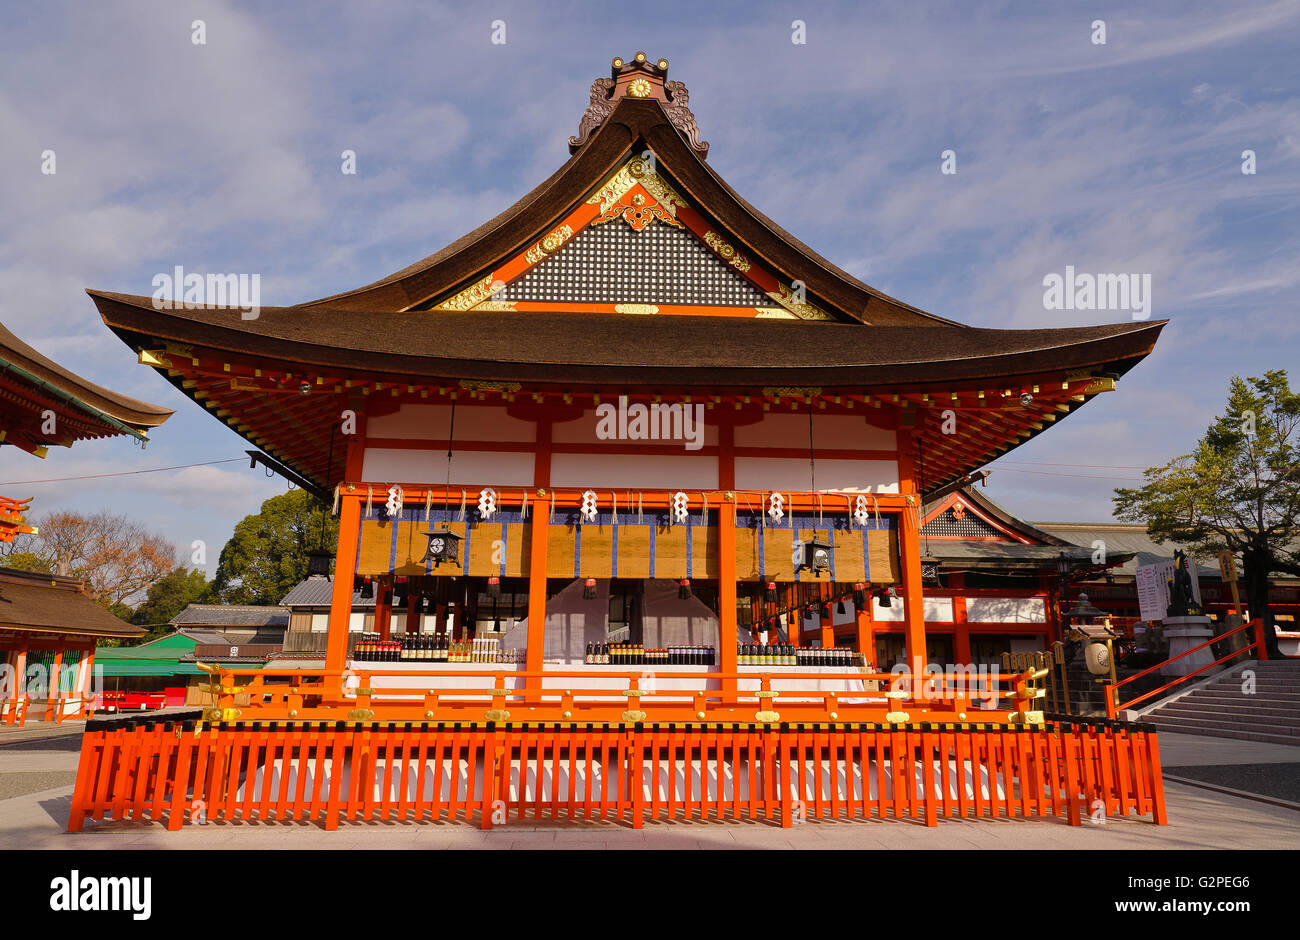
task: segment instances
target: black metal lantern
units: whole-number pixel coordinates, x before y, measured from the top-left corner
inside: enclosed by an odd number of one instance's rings
[[[855,583],[853,593],[853,602],[856,610],[861,611],[866,609],[867,603],[866,592],[864,583]]]
[[[1071,570],[1071,561],[1064,552],[1060,552],[1057,557],[1057,570],[1062,579],[1068,578]]]
[[[802,544],[802,560],[798,569],[806,569],[816,573],[828,572],[830,568],[830,557],[831,545],[815,537]]]
[[[885,588],[880,588],[874,595],[879,602],[880,607],[885,608],[891,607],[891,598],[892,596],[891,591]]]
[[[308,578],[328,578],[330,574],[330,562],[334,554],[327,549],[319,548],[308,551]]]
[[[461,537],[446,527],[423,533],[429,539],[425,555],[420,559],[421,563],[432,560],[435,566],[439,566],[444,563],[458,565],[458,551]]]

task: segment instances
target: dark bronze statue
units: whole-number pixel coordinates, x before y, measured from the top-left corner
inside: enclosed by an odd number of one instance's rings
[[[1199,616],[1203,614],[1203,610],[1196,602],[1186,555],[1179,549],[1175,553],[1175,572],[1170,582],[1170,602],[1167,609],[1167,617]]]

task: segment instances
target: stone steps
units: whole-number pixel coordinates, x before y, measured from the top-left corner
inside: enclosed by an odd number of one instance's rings
[[[1254,672],[1252,694],[1242,693],[1243,681],[1240,672],[1225,676],[1155,708],[1145,714],[1143,720],[1151,722],[1160,730],[1300,746],[1300,661],[1245,663],[1245,669]]]

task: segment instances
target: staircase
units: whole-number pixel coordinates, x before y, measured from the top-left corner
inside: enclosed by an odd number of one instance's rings
[[[1158,730],[1300,746],[1300,660],[1248,662],[1243,668],[1255,673],[1255,694],[1243,694],[1243,672],[1237,669],[1171,701],[1157,705],[1143,715],[1141,720],[1153,723]]]

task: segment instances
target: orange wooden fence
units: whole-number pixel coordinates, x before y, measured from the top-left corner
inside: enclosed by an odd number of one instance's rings
[[[78,832],[86,819],[166,820],[169,829],[219,820],[314,820],[331,829],[348,820],[475,821],[484,828],[531,820],[609,819],[641,827],[647,819],[765,819],[785,827],[824,817],[916,818],[933,827],[940,818],[1065,817],[1070,823],[1136,814],[1166,823],[1156,734],[1150,727],[1117,722],[1049,723],[1042,726],[817,724],[647,725],[536,723],[458,723],[450,724],[241,722],[210,725],[159,718],[91,721],[85,732],[68,828]]]

